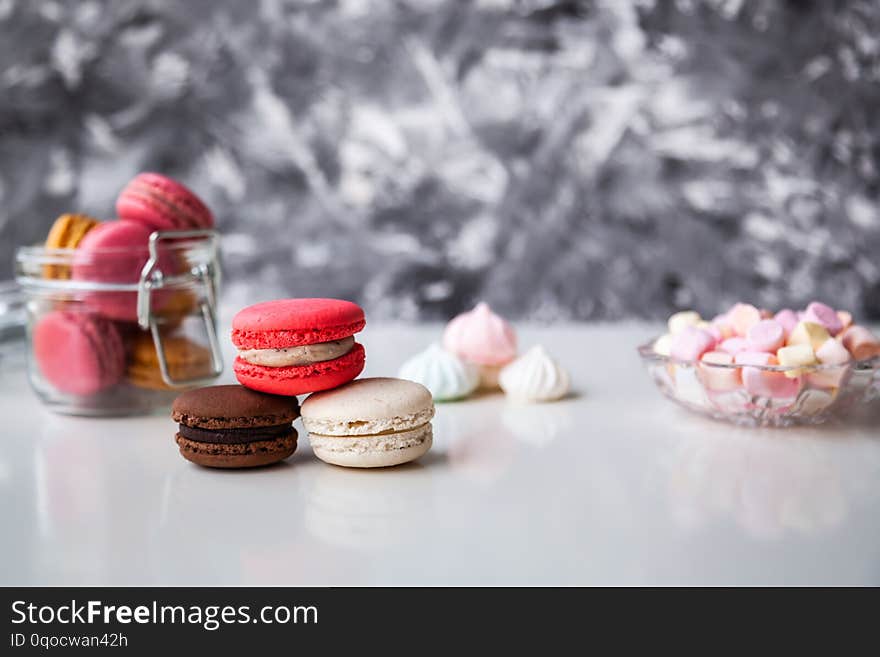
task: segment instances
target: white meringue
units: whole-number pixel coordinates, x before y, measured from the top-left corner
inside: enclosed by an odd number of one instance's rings
[[[445,350],[437,343],[433,343],[424,351],[407,360],[400,368],[399,377],[422,384],[431,392],[433,399],[440,401],[447,401],[464,398],[473,392],[479,385],[480,375],[477,367],[460,359],[455,355]]]
[[[568,393],[570,382],[569,375],[546,351],[541,345],[537,345],[502,369],[499,375],[499,384],[506,395],[519,401],[532,402],[550,401],[562,398]]]

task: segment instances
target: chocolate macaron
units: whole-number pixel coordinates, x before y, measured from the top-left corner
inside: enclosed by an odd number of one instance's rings
[[[184,393],[177,397],[172,406],[172,419],[180,424],[176,439],[181,455],[188,460],[202,466],[222,468],[241,468],[268,465],[289,457],[296,450],[297,434],[291,423],[299,416],[299,405],[296,397],[280,396],[257,392],[238,385],[222,385],[195,389]]]

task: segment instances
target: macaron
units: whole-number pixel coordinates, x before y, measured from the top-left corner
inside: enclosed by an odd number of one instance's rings
[[[60,392],[84,396],[91,395],[110,387],[121,380],[125,366],[125,351],[121,335],[113,323],[99,316],[85,313],[68,311],[53,311],[39,318],[33,329],[32,338],[34,359],[40,373],[45,380]]]
[[[175,379],[190,379],[208,376],[211,370],[211,352],[206,348],[181,335],[163,335],[163,344],[166,363],[171,377]],[[151,333],[139,332],[131,343],[126,372],[128,380],[137,387],[154,390],[171,390],[170,386],[165,383],[160,370],[158,355]]]
[[[280,395],[296,395],[331,389],[350,381],[359,375],[365,364],[364,347],[352,337],[366,325],[363,310],[351,301],[321,298],[299,298],[264,302],[245,308],[232,319],[232,341],[239,351],[233,367],[236,377],[241,384],[255,390]]]
[[[335,389],[313,394],[306,399],[302,407],[303,424],[308,432],[313,451],[319,459],[334,465],[363,468],[394,466],[413,461],[426,453],[432,445],[432,427],[430,422],[434,414],[434,405],[430,391],[421,384],[397,378],[367,378],[357,380]]]
[[[119,218],[142,224],[152,231],[207,229],[214,227],[214,220],[211,212],[198,196],[181,183],[159,173],[140,173],[128,183],[117,198],[116,205],[117,214]]]
[[[299,415],[299,405],[296,398],[263,394],[237,385],[222,385],[195,389],[185,392],[176,398],[172,406],[172,419],[179,424],[176,441],[182,456],[192,462],[206,467],[227,468],[242,468],[262,466],[278,462],[292,455],[297,445],[297,433],[291,424]]]
[[[112,221],[103,223],[89,231],[79,245],[73,257],[72,279],[95,283],[131,285],[139,282],[142,269],[149,258],[148,243],[152,230],[142,224],[129,221]],[[137,291],[127,291],[103,290],[86,293],[84,299],[89,308],[102,315],[115,320],[133,322],[137,320]],[[168,293],[160,291],[153,294],[154,306],[160,307],[163,299],[167,299]],[[168,262],[163,262],[163,269],[167,274],[172,268]]]
[[[57,218],[51,227],[45,242],[45,249],[74,249],[78,247],[87,233],[100,224],[98,220],[83,214],[63,214]],[[70,268],[66,265],[46,265],[43,269],[43,277],[51,279],[70,279]]]

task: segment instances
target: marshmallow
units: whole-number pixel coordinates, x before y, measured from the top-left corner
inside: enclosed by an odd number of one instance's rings
[[[749,350],[754,351],[772,353],[784,345],[785,340],[785,330],[781,324],[772,319],[765,319],[760,321],[749,329],[746,338]]]
[[[718,351],[705,352],[701,358],[699,374],[705,387],[713,391],[721,392],[736,389],[742,385],[739,367],[720,367],[716,365],[734,365],[734,357],[729,353]]]
[[[844,330],[850,327],[853,322],[853,318],[852,314],[846,311],[837,311],[837,315],[841,322]]]
[[[789,336],[787,340],[787,345],[791,346],[804,344],[809,345],[814,352],[816,351],[831,337],[825,327],[817,323],[802,321],[795,328]]]
[[[711,322],[711,326],[720,333],[721,339],[726,339],[736,336],[735,331],[728,321],[726,315],[717,315]]]
[[[777,353],[777,358],[780,365],[787,367],[799,368],[801,366],[807,366],[816,364],[817,360],[813,348],[808,344],[796,344],[780,348]],[[803,374],[803,370],[799,369],[793,369],[784,372],[785,376],[791,378],[795,378]]]
[[[748,304],[736,303],[726,315],[727,321],[731,325],[738,336],[745,337],[749,329],[762,320],[760,311],[754,306]]]
[[[715,340],[710,332],[692,326],[686,326],[681,332],[673,336],[671,346],[671,356],[677,360],[686,361],[695,361],[699,360],[702,354],[712,349],[715,344]]]
[[[821,325],[833,336],[843,330],[843,323],[834,309],[820,302],[814,301],[809,304],[806,309],[804,315],[804,321]]]
[[[790,309],[783,309],[776,313],[774,318],[778,323],[782,325],[787,338],[794,329],[799,321],[796,313]]]
[[[842,338],[843,344],[855,360],[865,360],[880,355],[880,342],[877,337],[873,335],[869,329],[859,325],[852,325],[843,333]]]
[[[841,365],[849,362],[851,358],[850,353],[840,341],[836,340],[827,340],[815,353],[817,360],[824,365]]]
[[[783,373],[759,369],[762,366],[772,366],[779,365],[776,357],[771,354],[763,352],[742,352],[735,357],[736,364],[757,366],[755,367],[742,367],[742,378],[744,387],[748,393],[755,396],[784,399],[796,397],[801,387],[801,378],[788,378]]]
[[[735,356],[738,353],[749,350],[747,339],[739,337],[730,337],[720,343],[719,348],[720,350]]]
[[[655,353],[662,356],[669,357],[671,353],[672,334],[664,334],[655,340],[653,347],[654,354]]]
[[[840,386],[849,369],[848,364],[851,359],[850,354],[840,341],[833,339],[825,342],[816,353],[816,358],[824,367],[807,375],[810,382],[819,387],[836,388]]]
[[[667,323],[669,333],[674,336],[680,333],[688,326],[695,326],[703,321],[700,316],[696,311],[681,311],[670,316]]]

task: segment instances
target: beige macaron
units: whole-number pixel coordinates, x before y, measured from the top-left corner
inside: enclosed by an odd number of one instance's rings
[[[415,460],[425,454],[432,446],[432,428],[430,422],[434,414],[434,406],[431,394],[422,384],[395,378],[366,378],[353,381],[337,388],[312,394],[301,406],[301,416],[315,455],[325,462],[340,466],[365,468],[394,466]]]

